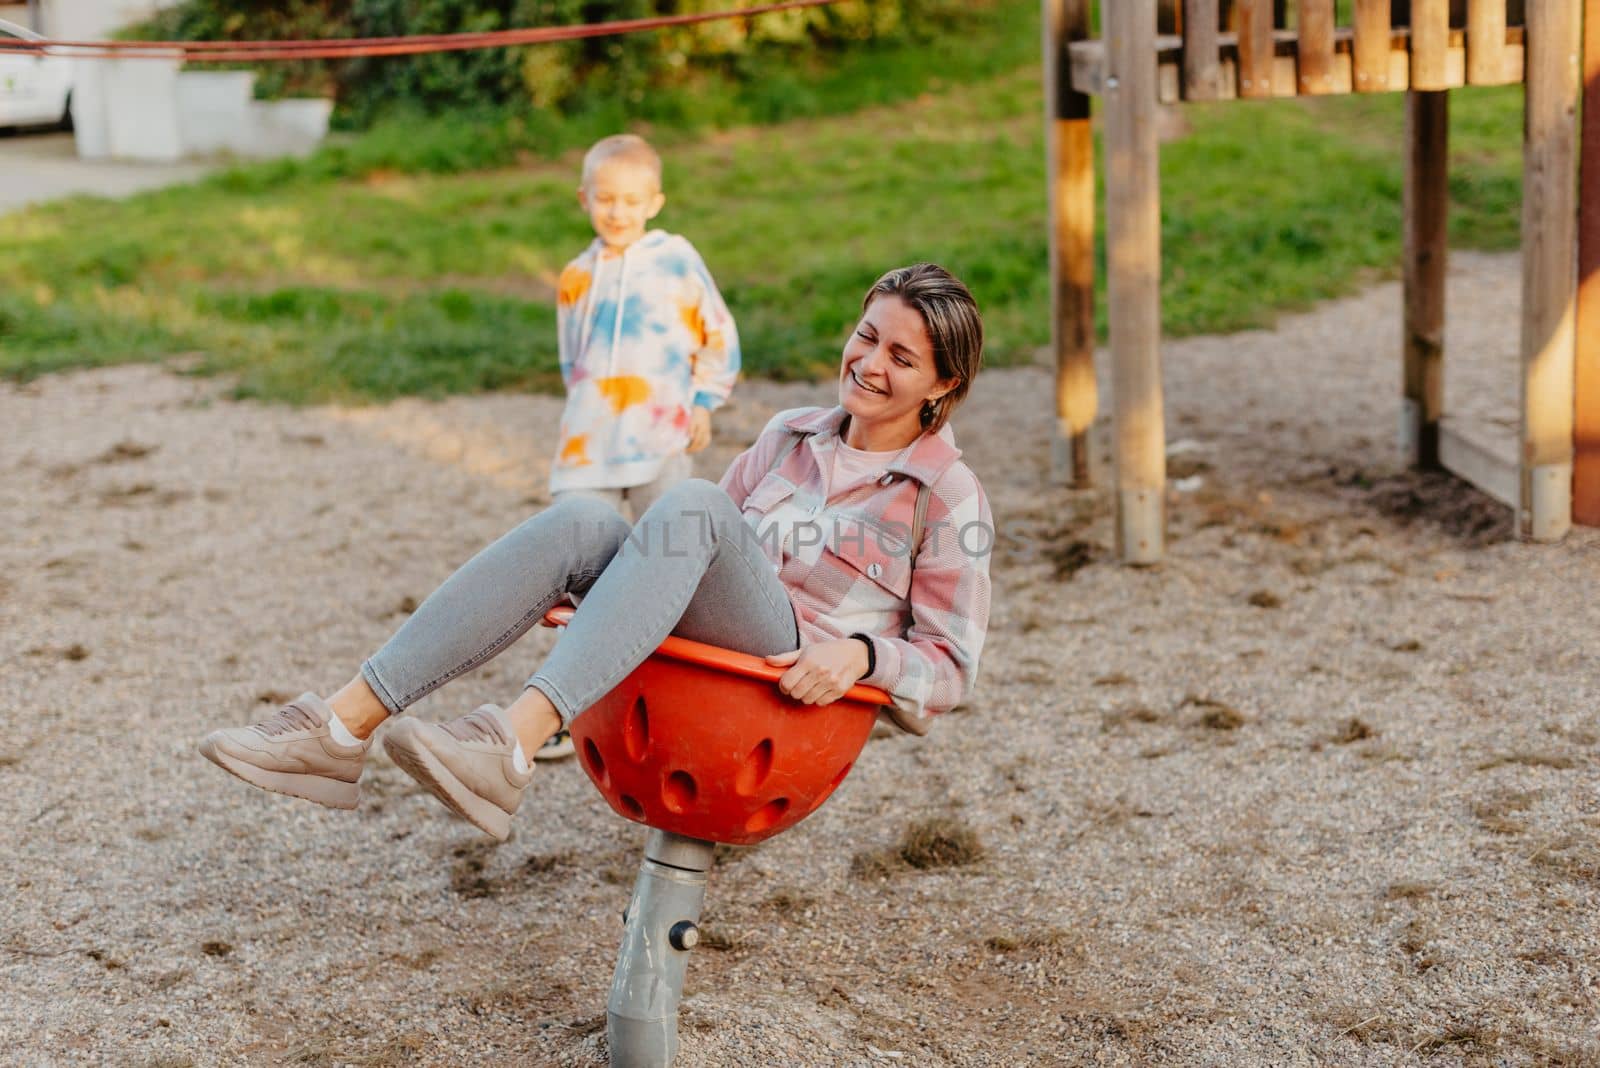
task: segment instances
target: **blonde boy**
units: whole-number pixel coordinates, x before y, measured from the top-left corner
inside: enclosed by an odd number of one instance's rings
[[[647,227],[663,207],[660,157],[648,143],[635,135],[616,135],[597,142],[585,155],[578,200],[589,216],[597,238],[563,270],[558,283],[558,337],[560,366],[568,395],[550,482],[552,496],[576,493],[596,495],[637,519],[664,491],[692,475],[692,455],[711,441],[711,413],[726,402],[740,370],[740,352],[735,324],[699,254],[685,238]],[[569,734],[563,729],[539,750],[535,759],[558,759],[573,753]]]
[[[660,157],[646,141],[631,134],[600,140],[586,153],[578,196],[597,238],[561,272],[558,289],[558,328],[560,364],[568,396],[550,482],[552,493],[583,492],[601,495],[620,509],[626,501],[636,519],[664,490],[693,473],[689,454],[703,450],[711,439],[711,414],[727,400],[739,372],[740,356],[735,324],[700,256],[685,238],[647,227],[663,206]]]

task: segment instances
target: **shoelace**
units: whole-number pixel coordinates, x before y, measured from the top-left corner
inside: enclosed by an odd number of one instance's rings
[[[320,719],[309,709],[295,702],[291,702],[278,711],[273,717],[254,726],[257,731],[264,736],[269,737],[300,730],[314,729],[321,725]]]
[[[485,742],[502,746],[510,744],[510,740],[497,718],[483,708],[472,712],[454,721],[440,725],[442,729],[456,739],[463,742]]]

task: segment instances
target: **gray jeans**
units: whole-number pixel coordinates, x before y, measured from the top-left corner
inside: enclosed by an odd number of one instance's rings
[[[787,592],[730,498],[716,484],[692,478],[671,488],[631,527],[612,507],[589,495],[567,494],[478,553],[431,594],[381,649],[362,665],[362,674],[389,712],[397,714],[443,684],[486,663],[522,636],[568,593],[582,593],[582,603],[547,661],[527,682],[550,698],[565,724],[617,685],[670,634],[760,656],[798,649],[799,633]]]

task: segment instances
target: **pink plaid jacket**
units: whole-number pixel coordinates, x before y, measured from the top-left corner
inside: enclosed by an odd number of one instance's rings
[[[821,558],[812,565],[768,538],[760,542],[788,591],[804,644],[861,633],[872,636],[876,669],[861,682],[887,690],[895,702],[889,714],[900,727],[924,735],[934,715],[958,705],[974,684],[987,626],[991,590],[988,564],[996,535],[988,503],[975,474],[962,462],[949,427],[922,436],[877,479],[833,496],[827,483],[845,411],[837,408],[798,408],[776,414],[754,444],[732,463],[720,482],[752,526],[782,504],[797,505],[819,530]],[[931,487],[920,546],[908,546],[920,484]],[[773,463],[798,434],[803,438],[772,471]]]

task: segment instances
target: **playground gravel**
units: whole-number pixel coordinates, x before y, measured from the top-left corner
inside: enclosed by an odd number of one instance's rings
[[[1053,484],[1048,461],[1050,375],[1043,367],[985,372],[955,425],[990,494],[1000,529],[993,618],[979,692],[925,737],[877,736],[834,799],[792,833],[719,858],[682,1015],[683,1065],[1600,1065],[1600,532],[1580,530],[1556,547],[1513,542],[1506,510],[1449,479],[1407,473],[1396,457],[1400,288],[1387,282],[1259,332],[1167,343],[1171,553],[1156,569],[1117,566],[1104,498]],[[544,768],[508,842],[496,845],[452,818],[375,750],[360,810],[346,814],[251,790],[198,758],[194,743],[213,726],[251,721],[303,689],[334,689],[454,565],[541,505],[559,400],[513,394],[303,411],[228,400],[227,382],[185,375],[179,360],[0,385],[0,841],[0,1064],[603,1065],[606,989],[643,834],[608,810],[573,762]],[[1515,401],[1517,259],[1457,254],[1450,276],[1447,389],[1451,405],[1503,423]],[[830,401],[829,385],[744,383],[700,469],[712,478],[781,406]],[[436,720],[514,694],[552,638],[542,631],[414,710]],[[940,820],[952,849],[901,848],[908,827]]]

